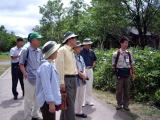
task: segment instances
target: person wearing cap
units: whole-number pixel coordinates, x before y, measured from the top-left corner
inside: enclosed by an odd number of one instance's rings
[[[24,119],[27,120],[37,120],[39,119],[38,115],[38,111],[39,109],[37,105],[35,94],[36,82],[36,72],[38,68],[40,65],[42,58],[42,53],[40,49],[38,48],[40,45],[40,40],[42,37],[39,33],[35,32],[30,34],[28,39],[30,43],[30,46],[28,48],[24,48],[20,57],[20,61],[19,61],[21,72],[22,70],[23,75],[25,80],[24,81],[25,94],[24,99],[24,112],[25,114]]]
[[[86,85],[85,98],[83,105],[83,106],[88,105],[92,106],[94,105],[92,101],[92,96],[93,80],[93,68],[95,67],[96,59],[97,59],[95,54],[93,50],[91,48],[92,43],[93,43],[90,38],[86,38],[85,40],[84,38],[83,44],[83,48],[81,52],[81,56],[83,57],[86,67],[85,72],[86,70],[86,75],[87,75],[89,79],[90,80],[86,81]]]
[[[18,38],[16,42],[16,46],[12,48],[11,48],[10,52],[11,60],[11,67],[12,83],[12,91],[14,98],[14,100],[17,100],[18,95],[17,88],[18,80],[19,80],[21,87],[23,93],[22,93],[24,97],[24,90],[23,75],[21,71],[20,72],[19,64],[19,60],[22,50],[22,48],[24,44],[23,38]]]
[[[67,95],[67,98],[68,106],[67,110],[62,111],[61,113],[60,120],[75,120],[75,109],[74,109],[76,94],[76,88],[77,88],[76,84],[78,72],[77,69],[76,62],[74,54],[74,50],[73,49],[76,45],[77,35],[76,35],[72,32],[67,32],[64,36],[63,46],[59,49],[56,61],[56,66],[58,71],[60,75],[60,87],[62,91],[66,91]]]
[[[57,106],[61,104],[61,96],[59,82],[59,75],[55,66],[55,60],[57,56],[57,50],[59,49],[60,45],[53,41],[49,41],[43,46],[42,50],[44,59],[41,64],[37,71],[36,91],[36,95],[37,101],[42,113],[43,119],[44,120],[55,120],[56,118],[55,107],[57,104]]]
[[[87,115],[83,113],[82,108],[82,107],[84,100],[84,93],[86,82],[87,79],[88,81],[88,78],[85,73],[85,64],[83,58],[80,54],[81,50],[82,46],[81,48],[82,44],[79,42],[81,41],[77,41],[77,45],[78,46],[74,47],[74,50],[76,61],[78,72],[77,87],[76,99],[75,104],[75,112],[77,117],[87,118]]]

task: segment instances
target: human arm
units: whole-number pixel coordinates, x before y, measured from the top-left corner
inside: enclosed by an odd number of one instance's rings
[[[65,91],[65,87],[64,78],[64,53],[63,49],[59,49],[56,60],[55,63],[56,61],[56,67],[59,73],[60,77],[60,89],[63,91]]]

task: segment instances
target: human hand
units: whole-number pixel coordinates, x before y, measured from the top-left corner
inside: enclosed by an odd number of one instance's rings
[[[65,91],[65,84],[61,84],[60,87],[61,91]]]
[[[52,102],[50,103],[49,104],[49,112],[54,113],[55,111],[55,106],[53,102]]]

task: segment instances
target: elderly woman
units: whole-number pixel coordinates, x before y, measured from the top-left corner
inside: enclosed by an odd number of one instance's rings
[[[75,48],[74,46],[74,50],[76,61],[78,72],[77,87],[76,99],[75,104],[75,112],[77,117],[87,118],[87,115],[83,113],[82,108],[83,103],[84,99],[84,94],[85,90],[86,80],[88,80],[87,76],[85,74],[85,64],[83,58],[80,54],[81,50],[81,45],[80,41],[77,41],[77,45]]]
[[[57,50],[59,49],[60,45],[53,41],[49,41],[43,46],[42,50],[44,59],[42,62],[42,63],[37,71],[37,75],[36,90],[36,95],[39,107],[40,107],[42,113],[43,119],[44,120],[55,120],[56,118],[55,108],[56,104],[57,106],[61,104],[61,98],[59,82],[59,75],[56,69],[54,61],[56,59],[57,55]]]

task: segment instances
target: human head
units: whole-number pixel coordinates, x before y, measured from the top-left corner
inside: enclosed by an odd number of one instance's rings
[[[57,55],[57,50],[59,49],[60,45],[61,44],[58,44],[54,41],[48,41],[47,44],[46,42],[42,48],[42,51],[44,59],[52,59],[52,60],[56,59]]]
[[[77,45],[78,46],[74,47],[74,51],[76,54],[80,54],[82,45],[79,40],[78,42],[77,40]]]
[[[41,38],[43,38],[43,36],[36,32],[32,32],[34,33],[30,33],[28,36],[28,40],[31,44],[32,47],[38,48],[39,47],[41,42],[40,41]]]
[[[76,43],[78,35],[76,35],[72,32],[67,32],[66,34],[65,32],[63,44],[67,44],[73,48],[76,46]]]
[[[17,38],[16,43],[16,44],[18,48],[23,47],[24,43],[24,42],[23,38]]]
[[[83,42],[83,48],[88,50],[92,48],[91,47],[93,43],[90,38],[85,38]]]
[[[127,49],[129,44],[129,40],[128,37],[124,36],[123,36],[120,41],[121,49],[126,50]]]

